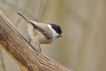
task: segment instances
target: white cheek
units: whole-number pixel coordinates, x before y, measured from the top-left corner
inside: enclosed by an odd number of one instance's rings
[[[59,36],[59,34],[53,29],[52,29],[51,25],[47,24],[48,26],[51,30],[53,34],[53,35],[55,38]]]
[[[54,34],[55,38],[59,36],[58,32],[57,34],[54,30],[52,30],[53,34]]]

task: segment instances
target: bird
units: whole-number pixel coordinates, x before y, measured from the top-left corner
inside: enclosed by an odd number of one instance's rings
[[[30,41],[29,42],[30,44],[31,39],[32,40],[39,45],[39,51],[41,51],[41,49],[40,45],[43,44],[51,44],[56,38],[63,37],[61,27],[59,25],[51,23],[46,24],[37,22],[32,20],[29,20],[20,13],[17,12],[18,16],[19,14],[24,20],[25,18],[26,23],[27,21],[28,32],[30,37]]]

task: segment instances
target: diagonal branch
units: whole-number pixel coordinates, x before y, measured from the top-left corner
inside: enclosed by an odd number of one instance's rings
[[[68,68],[60,64],[55,61],[54,61],[48,57],[44,55],[40,52],[35,49],[25,40],[15,28],[12,24],[2,13],[1,11],[0,14],[0,46],[4,49],[5,49],[7,53],[11,56],[13,60],[15,60],[24,71],[73,71]]]

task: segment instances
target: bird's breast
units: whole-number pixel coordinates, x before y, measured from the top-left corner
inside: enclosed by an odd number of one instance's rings
[[[32,30],[28,29],[29,34],[32,40],[39,44],[49,44],[53,42],[54,38],[49,39],[47,38],[37,29]]]

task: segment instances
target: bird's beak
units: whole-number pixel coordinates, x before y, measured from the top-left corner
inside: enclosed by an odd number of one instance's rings
[[[61,37],[63,37],[62,33],[60,36]]]

